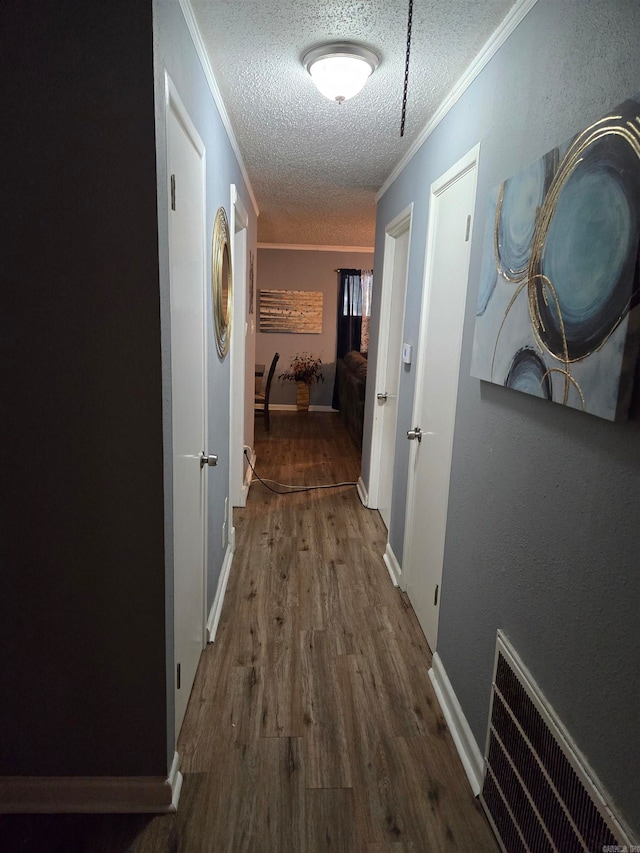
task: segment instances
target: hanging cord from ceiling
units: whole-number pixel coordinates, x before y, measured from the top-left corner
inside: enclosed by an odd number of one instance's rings
[[[408,22],[407,33],[407,43],[405,69],[402,108],[401,122],[400,135],[403,138],[404,134],[406,115],[407,95],[408,88],[409,68],[412,26],[413,6],[413,0],[409,0]]]
[[[357,482],[344,482],[311,486],[299,486],[288,484],[283,484],[268,478],[262,478],[257,472],[251,462],[247,451],[245,448],[244,455],[251,470],[259,482],[260,482],[268,489],[276,494],[286,495],[301,492],[350,486],[357,487]],[[270,484],[271,483],[288,491],[283,491],[273,488]]]

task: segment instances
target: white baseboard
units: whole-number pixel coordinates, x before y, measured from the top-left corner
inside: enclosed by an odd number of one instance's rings
[[[363,506],[368,508],[369,504],[369,499],[368,492],[364,483],[361,476],[359,477],[357,483],[357,492]]]
[[[245,508],[247,501],[249,492],[253,477],[252,467],[255,468],[256,460],[256,454],[253,448],[246,446],[244,447],[249,453],[249,457],[250,465],[247,465],[247,468],[245,472],[245,476],[240,496],[240,506]]]
[[[209,615],[207,622],[207,642],[211,643],[215,641],[215,637],[221,613],[228,580],[232,562],[235,545],[235,527],[230,532],[229,540],[220,573],[216,594]]]
[[[433,654],[432,668],[428,671],[443,714],[451,732],[457,750],[463,765],[474,795],[478,796],[482,790],[484,770],[484,760],[442,663],[443,662],[437,652]]]
[[[70,777],[36,777],[10,776],[0,777],[0,814],[27,813],[31,814],[86,813],[172,813],[177,811],[183,778],[179,770],[179,755],[175,753],[169,776],[108,777],[104,776]]]
[[[383,559],[388,570],[391,579],[394,586],[399,587],[402,574],[402,569],[388,541],[383,555]]]

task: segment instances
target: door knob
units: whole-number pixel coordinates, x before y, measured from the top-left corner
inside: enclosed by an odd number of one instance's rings
[[[200,457],[200,467],[201,469],[206,465],[210,467],[216,466],[218,461],[218,455],[207,455],[203,452],[201,452]]]
[[[422,433],[421,428],[417,426],[412,429],[407,431],[407,440],[416,440],[421,443]]]
[[[380,401],[385,401],[388,399],[388,395],[386,391],[383,393],[378,393],[376,398]]]

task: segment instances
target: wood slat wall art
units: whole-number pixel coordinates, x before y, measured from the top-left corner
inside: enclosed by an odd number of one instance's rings
[[[322,332],[323,292],[286,290],[260,290],[260,332],[276,332],[318,334]]]

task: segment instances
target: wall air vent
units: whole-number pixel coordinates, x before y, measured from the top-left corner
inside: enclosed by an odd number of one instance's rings
[[[503,849],[509,853],[557,851],[561,853],[581,853],[631,845],[629,837],[609,808],[586,763],[578,754],[554,714],[502,632],[498,631],[489,727],[485,755],[485,777],[480,799]]]

